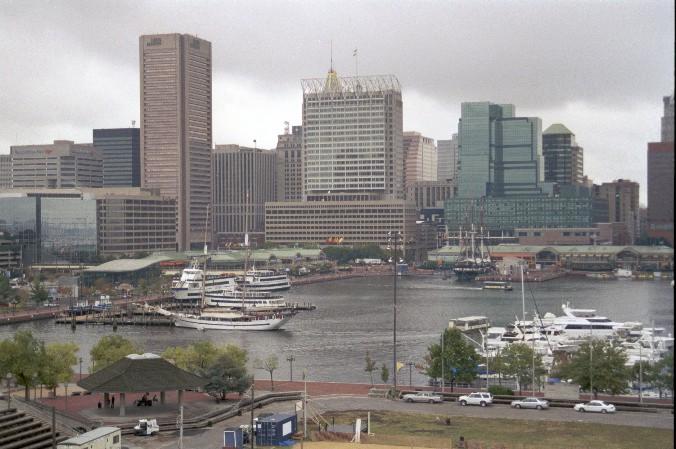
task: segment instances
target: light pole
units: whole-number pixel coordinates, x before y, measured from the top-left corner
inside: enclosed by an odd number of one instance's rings
[[[12,375],[11,373],[7,373],[6,377],[7,385],[7,409],[10,409],[11,405],[11,388],[10,390],[11,385]]]
[[[397,388],[397,311],[397,246],[402,237],[401,233],[399,231],[393,232],[389,231],[388,234],[388,247],[392,248],[393,252],[392,254],[393,272],[393,385],[395,391]]]
[[[295,360],[295,358],[292,354],[285,359],[289,362],[290,366],[290,381],[293,381],[293,363]]]
[[[251,427],[250,434],[250,445],[251,449],[254,449],[254,439],[255,435],[254,420],[254,410],[255,406],[254,401],[254,392],[255,394],[254,385],[254,380],[252,375],[251,382],[251,410],[250,423]]]
[[[415,363],[410,361],[406,363],[408,365],[409,369],[409,386],[412,386],[412,368],[414,364]]]
[[[82,364],[83,360],[82,357],[79,357],[79,379],[81,382],[82,378]]]

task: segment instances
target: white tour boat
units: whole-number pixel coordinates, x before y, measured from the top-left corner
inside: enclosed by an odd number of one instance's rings
[[[252,270],[248,270],[243,278],[239,278],[238,281],[242,286],[251,291],[278,291],[287,290],[291,287],[288,275],[285,273],[279,273],[272,270],[256,270],[255,268]]]
[[[176,300],[182,301],[189,300],[198,301],[201,297],[203,292],[219,291],[225,289],[234,289],[237,285],[235,276],[207,275],[205,283],[203,287],[204,271],[198,267],[196,260],[190,267],[183,270],[179,279],[173,281],[171,289]]]

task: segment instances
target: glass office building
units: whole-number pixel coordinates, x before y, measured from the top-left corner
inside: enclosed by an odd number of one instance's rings
[[[541,120],[535,117],[515,117],[515,106],[508,104],[495,104],[487,102],[462,102],[459,128],[458,196],[465,198],[476,198],[487,196],[534,195],[550,189],[543,185],[542,129]]]
[[[590,196],[579,196],[561,197],[539,195],[535,196],[489,197],[475,199],[469,198],[455,198],[447,200],[445,204],[445,216],[448,230],[456,230],[460,228],[466,228],[472,224],[482,226],[492,232],[503,232],[511,233],[516,228],[579,228],[592,226],[592,217],[593,201]]]
[[[24,264],[69,262],[73,263],[94,261],[97,252],[96,199],[82,199],[77,196],[45,197],[31,194],[21,197],[7,195],[0,198],[0,231],[6,233],[20,245]]]

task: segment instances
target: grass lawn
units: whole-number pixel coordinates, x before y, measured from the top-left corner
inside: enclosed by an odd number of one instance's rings
[[[371,432],[375,435],[361,440],[368,443],[408,447],[451,448],[451,442],[457,442],[461,434],[471,445],[471,449],[616,449],[633,448],[674,449],[673,430],[574,422],[536,421],[463,417],[451,417],[450,427],[436,420],[437,415],[397,413],[393,412],[371,412]],[[350,424],[358,417],[366,418],[366,411],[328,413],[323,416],[330,422],[334,416],[336,424]]]

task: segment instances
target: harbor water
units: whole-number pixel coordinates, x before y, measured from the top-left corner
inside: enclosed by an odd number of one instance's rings
[[[313,303],[318,307],[315,311],[300,313],[279,331],[267,332],[223,331],[202,331],[163,326],[118,326],[116,333],[133,341],[146,352],[160,353],[169,346],[184,345],[200,340],[209,340],[217,344],[231,343],[245,348],[249,354],[249,364],[252,369],[254,360],[276,353],[280,363],[273,376],[278,380],[289,380],[289,364],[285,359],[292,355],[296,358],[293,365],[294,380],[300,380],[303,369],[307,370],[309,380],[369,383],[369,375],[364,370],[366,352],[378,363],[378,369],[384,362],[392,371],[393,305],[392,276],[381,276],[320,283],[293,287],[286,295],[290,302]],[[515,282],[513,291],[483,290],[470,284],[459,284],[435,276],[402,276],[397,281],[397,351],[399,361],[421,363],[429,345],[437,340],[450,319],[469,315],[483,315],[488,317],[492,325],[502,326],[522,315],[521,287]],[[525,284],[527,319],[531,319],[535,302],[541,315],[548,312],[561,315],[561,305],[568,301],[575,307],[597,309],[598,313],[617,321],[637,321],[665,328],[672,333],[674,329],[674,290],[667,281],[595,280],[579,277],[567,277],[546,282]],[[55,324],[51,319],[0,327],[0,338],[10,338],[17,330],[28,329],[45,342],[75,342],[80,348],[84,372],[88,371],[90,349],[101,336],[112,333],[112,326],[94,325],[79,325],[74,332],[69,326]],[[409,367],[404,367],[399,373],[399,384],[409,384]],[[413,384],[426,383],[428,378],[412,369]],[[266,378],[267,372],[257,371],[256,378]],[[380,381],[380,369],[373,376]]]

